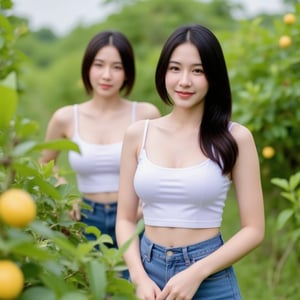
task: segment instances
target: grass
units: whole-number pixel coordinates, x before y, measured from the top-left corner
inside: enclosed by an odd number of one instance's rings
[[[264,241],[259,247],[236,263],[234,267],[237,276],[241,291],[244,300],[299,300],[300,296],[299,275],[300,275],[299,256],[297,252],[292,252],[289,256],[280,273],[280,282],[274,283],[275,273],[275,269],[282,254],[282,250],[286,248],[286,237],[284,233],[280,233],[276,231],[275,222],[276,215],[269,214],[266,210],[266,232]],[[239,227],[239,218],[237,204],[231,191],[225,207],[224,214],[222,232],[225,240],[237,231]]]

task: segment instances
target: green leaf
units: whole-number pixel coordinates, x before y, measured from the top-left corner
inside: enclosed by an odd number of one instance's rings
[[[76,258],[77,258],[77,250],[75,246],[63,235],[60,235],[57,231],[55,235],[53,238],[53,240],[63,253],[66,256],[70,259],[73,260]]]
[[[119,300],[123,299],[130,300],[128,299],[134,300],[132,299],[136,300],[138,299],[135,295],[135,285],[129,281],[122,278],[119,278],[114,276],[114,277],[109,280],[107,289],[107,293],[114,296],[111,297],[111,299]]]
[[[22,118],[18,116],[16,121],[15,128],[17,136],[21,139],[23,139],[29,137],[38,132],[38,130],[40,127],[38,122],[37,121],[33,121],[29,119],[25,118]]]
[[[42,300],[40,299],[47,300],[56,300],[56,297],[53,291],[49,290],[48,288],[42,287],[32,287],[32,288],[25,289],[27,290],[17,299],[20,300]]]
[[[52,160],[47,163],[39,165],[41,166],[42,173],[43,173],[45,177],[48,177],[53,176],[54,172],[53,173],[54,164],[55,166],[54,160]]]
[[[299,172],[295,174],[290,177],[290,186],[291,190],[295,190],[300,183],[300,172]]]
[[[29,261],[31,262],[26,262],[22,264],[22,271],[26,280],[30,279],[34,279],[35,278],[42,272],[43,272],[43,264],[38,263],[40,262],[35,262]]]
[[[47,225],[40,221],[36,220],[37,221],[32,222],[29,226],[30,229],[40,235],[44,237],[44,238],[48,238],[52,239],[56,233],[57,232],[52,231]]]
[[[78,244],[77,248],[77,252],[80,257],[83,258],[90,252],[94,249],[97,244],[96,242],[88,241],[90,242],[82,243]]]
[[[34,151],[40,151],[44,150],[49,149],[60,151],[61,150],[74,151],[80,153],[80,150],[77,144],[69,140],[65,139],[61,139],[59,140],[55,140],[47,142],[39,143],[35,141],[27,141],[16,146],[11,154],[15,157],[19,157]]]
[[[24,162],[15,161],[13,164],[13,168],[16,172],[18,175],[26,177],[36,177],[40,176],[38,170],[29,165],[24,163]]]
[[[0,81],[0,86],[2,86],[7,87],[11,89],[16,90],[17,86],[16,74],[13,72],[11,72],[6,78]]]
[[[64,294],[61,298],[60,296],[60,300],[89,300],[90,298],[86,295],[85,295],[81,292],[70,292],[66,294]]]
[[[295,239],[295,241],[299,239],[300,237],[300,228],[297,229],[292,232],[292,237],[294,241]]]
[[[0,1],[1,3],[1,8],[6,9],[11,9],[13,7],[13,3],[12,0],[2,0]]]
[[[15,147],[12,152],[12,156],[14,157],[18,157],[23,156],[28,153],[36,146],[37,142],[33,141],[26,141],[22,143],[21,143],[16,146]]]
[[[102,234],[97,240],[98,243],[101,244],[107,243],[109,244],[113,244],[113,241],[111,236],[107,234]]]
[[[63,279],[63,275],[62,273],[59,277],[57,274],[53,274],[49,272],[39,275],[42,280],[44,284],[44,285],[48,287],[58,295],[62,295],[66,293],[74,290],[70,284],[66,281],[62,280]],[[43,299],[45,298],[40,298]]]
[[[42,179],[43,178],[38,177],[34,177],[32,180],[32,183],[40,188],[39,189],[39,190],[51,197],[54,200],[61,200],[62,198],[61,194],[59,193],[55,187]]]
[[[88,279],[90,286],[91,292],[93,296],[94,299],[105,299],[105,291],[107,283],[106,272],[105,266],[104,264],[99,262],[99,261],[94,260],[87,263],[87,273]]]
[[[41,143],[36,144],[34,148],[31,150],[38,150],[38,151],[47,149],[56,150],[71,150],[80,153],[80,150],[77,144],[69,140],[65,139],[56,139],[58,140],[49,141]]]
[[[0,234],[0,252],[4,252],[2,253],[13,251],[11,250],[21,244],[32,243],[32,236],[31,236],[27,233],[14,228],[8,228],[7,231],[7,235],[5,239],[2,239],[2,237]]]
[[[277,219],[277,229],[279,230],[283,228],[286,223],[293,214],[293,210],[289,209],[288,209],[281,211]]]
[[[52,185],[47,182],[42,178],[37,169],[33,168],[22,163],[15,162],[13,165],[14,170],[18,173],[18,175],[25,177],[31,177],[31,184],[35,186],[39,187],[39,190],[45,193],[49,196],[53,198],[53,199],[60,200],[62,199],[62,197],[58,190]]]
[[[283,189],[284,190],[288,191],[289,189],[289,184],[287,180],[279,178],[273,178],[272,180],[271,178],[271,183],[272,183],[277,186]]]
[[[21,244],[17,245],[19,246],[13,248],[12,251],[13,253],[24,256],[24,257],[28,257],[36,259],[40,261],[51,259],[55,258],[55,254],[54,256],[51,252],[41,249],[37,248],[36,244],[32,243],[31,244],[25,243]]]
[[[0,101],[0,108],[1,106],[0,113],[0,129],[8,129],[9,125],[15,114],[17,106],[17,94],[15,90],[9,87],[4,86],[0,84],[0,96],[1,94]]]
[[[142,218],[137,224],[136,229],[134,235],[119,248],[119,255],[122,256],[127,250],[134,239],[137,238],[144,229],[144,222]]]
[[[281,193],[282,197],[283,197],[293,203],[296,203],[296,200],[294,194],[290,192],[283,192]]]
[[[101,235],[101,232],[97,227],[93,226],[87,226],[85,229],[85,233],[90,234],[96,235],[94,236],[98,239]]]

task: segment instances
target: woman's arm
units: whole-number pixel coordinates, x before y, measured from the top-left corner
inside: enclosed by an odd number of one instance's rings
[[[45,141],[49,141],[64,138],[68,138],[68,130],[70,122],[70,107],[65,107],[58,109],[53,115],[48,124],[45,136]],[[56,161],[57,158],[59,154],[59,151],[51,150],[47,150],[43,151],[40,161],[42,163],[47,163],[52,160]]]
[[[138,126],[134,126],[138,123],[142,123],[139,120],[137,123],[130,126],[127,130],[124,137],[121,157],[120,176],[118,199],[118,205],[116,225],[116,234],[119,247],[123,245],[126,242],[134,235],[136,227],[137,213],[139,205],[139,199],[135,192],[133,184],[135,171],[137,166]],[[128,267],[132,272],[136,269],[142,268],[139,252],[138,238],[136,239],[129,248],[124,257]],[[134,277],[133,273],[130,277]]]
[[[204,270],[207,276],[228,266],[236,262],[259,245],[263,241],[265,226],[264,212],[263,195],[261,183],[259,161],[255,144],[253,137],[248,129],[236,123],[232,130],[232,133],[238,144],[239,154],[234,168],[232,174],[232,179],[239,208],[241,229],[217,251],[207,258],[207,261],[201,264],[201,267],[205,266]]]
[[[126,132],[124,138],[121,159],[120,177],[118,203],[116,226],[116,233],[118,245],[120,247],[134,235],[136,228],[137,213],[139,204],[139,199],[135,192],[134,185],[134,177],[137,166],[137,159],[139,151],[139,145],[142,141],[142,137],[145,121],[138,121],[129,127]],[[137,295],[142,299],[155,299],[155,295],[160,291],[154,283],[147,275],[143,267],[140,256],[139,243],[139,238],[137,237],[131,244],[125,253],[124,258],[130,273],[131,280],[137,287]]]
[[[48,141],[70,137],[70,132],[71,124],[73,124],[73,110],[72,106],[67,106],[59,109],[54,113],[49,122],[47,128],[45,137],[45,141]],[[56,164],[60,151],[53,150],[47,149],[42,152],[42,155],[39,160],[41,164],[45,164],[53,160],[54,162],[54,166],[53,170],[54,174],[58,181],[57,184],[61,184],[66,182],[65,178],[59,176],[58,172],[58,168]]]

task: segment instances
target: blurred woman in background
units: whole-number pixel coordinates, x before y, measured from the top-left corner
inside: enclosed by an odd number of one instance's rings
[[[133,48],[125,35],[116,31],[105,31],[99,33],[92,38],[88,44],[83,57],[81,73],[85,89],[90,99],[84,102],[59,108],[53,115],[48,125],[46,136],[46,141],[65,138],[77,143],[80,149],[80,153],[70,151],[68,156],[70,165],[76,174],[78,190],[82,195],[82,201],[91,207],[91,210],[87,209],[80,211],[80,203],[76,203],[70,213],[71,218],[82,222],[90,226],[95,226],[104,234],[109,234],[113,240],[112,248],[117,246],[115,236],[115,227],[119,181],[120,158],[123,138],[126,128],[137,120],[152,119],[160,116],[158,109],[150,103],[130,101],[126,98],[132,90],[135,79],[135,65]],[[59,151],[48,150],[43,153],[41,162],[46,163],[52,160],[57,161]],[[87,239],[95,239],[94,235],[87,234]]]

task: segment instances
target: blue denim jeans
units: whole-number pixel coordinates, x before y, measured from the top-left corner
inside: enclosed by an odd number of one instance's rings
[[[115,229],[117,209],[117,202],[107,204],[103,204],[95,202],[85,198],[82,198],[83,202],[91,207],[91,209],[82,209],[81,214],[81,221],[89,226],[94,226],[98,228],[101,232],[101,234],[108,234],[113,239],[113,244],[106,244],[107,247],[112,248],[117,248],[117,245]],[[128,270],[124,270],[121,275],[125,279],[129,279],[129,274]],[[95,235],[91,234],[84,234],[88,240],[94,240],[96,239]]]
[[[224,243],[221,234],[218,234],[217,236],[205,241],[185,247],[167,248],[161,246],[153,243],[144,235],[141,240],[140,249],[141,253],[141,257],[145,270],[151,279],[161,288],[162,290],[171,277],[187,268],[194,263],[204,258],[219,248]],[[211,275],[202,282],[193,298],[194,300],[198,300],[202,299],[207,300],[242,300],[237,281],[237,280],[231,265],[230,267]]]
[[[81,209],[81,221],[89,226],[94,226],[100,230],[102,234],[108,234],[113,239],[113,244],[107,244],[106,246],[111,248],[112,247],[116,248],[117,246],[115,230],[116,217],[117,209],[117,202],[106,204],[98,203],[85,198],[82,198],[83,202],[91,207],[91,210],[87,209]],[[92,234],[84,234],[88,240],[94,240],[97,238]]]

